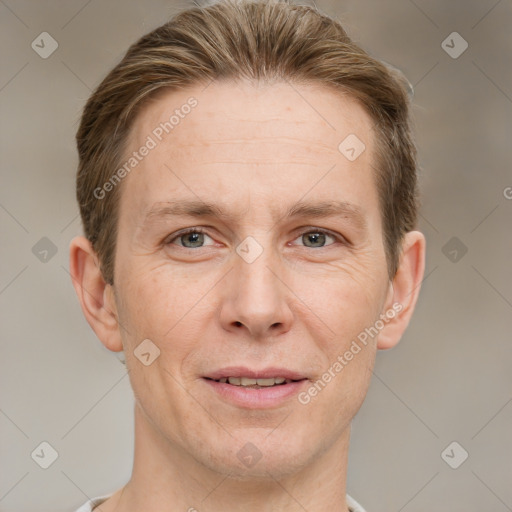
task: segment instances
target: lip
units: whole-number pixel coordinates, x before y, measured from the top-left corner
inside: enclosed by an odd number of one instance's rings
[[[309,379],[301,373],[287,369],[274,367],[267,368],[260,370],[252,370],[246,367],[237,366],[223,368],[213,372],[203,378],[204,382],[223,400],[238,407],[248,409],[263,409],[276,408],[284,404],[292,397],[301,391],[308,383]],[[281,377],[295,381],[284,384],[266,388],[264,387],[257,389],[217,382],[216,380],[228,377],[247,377],[255,379],[262,378]]]
[[[263,409],[276,408],[282,405],[292,397],[298,393],[307,385],[308,379],[301,380],[271,387],[258,389],[232,385],[228,383],[222,383],[203,377],[203,381],[222,399],[238,407],[248,409]]]
[[[292,380],[299,380],[306,379],[307,376],[298,372],[290,370],[285,368],[271,367],[260,370],[254,370],[241,366],[232,366],[223,368],[210,373],[204,377],[211,379],[218,380],[222,378],[233,377],[247,377],[256,379],[260,379],[276,377],[281,377]]]

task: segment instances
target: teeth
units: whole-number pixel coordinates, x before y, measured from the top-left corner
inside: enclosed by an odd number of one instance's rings
[[[276,384],[274,378],[267,378],[265,379],[257,379],[256,382],[258,386],[268,387]]]
[[[292,382],[292,380],[283,378],[282,377],[257,379],[244,377],[230,377],[228,378],[223,378],[219,379],[219,382],[224,383],[229,382],[229,384],[239,386],[254,386],[269,387],[275,385]]]
[[[249,378],[242,377],[240,380],[241,382],[239,383],[243,386],[249,386],[256,385],[257,383],[257,379]]]

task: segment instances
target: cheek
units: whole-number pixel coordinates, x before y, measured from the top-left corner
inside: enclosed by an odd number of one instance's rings
[[[324,342],[329,353],[336,349],[340,349],[362,330],[372,324],[379,315],[385,295],[385,279],[371,277],[377,275],[368,268],[361,268],[361,265],[344,263],[343,265],[332,266],[327,272],[308,277],[302,275],[297,277],[292,287],[297,295],[302,299],[308,308],[306,313],[309,317],[316,316],[320,319],[326,334]]]
[[[204,309],[209,303],[200,300],[211,285],[202,281],[194,282],[181,271],[173,271],[163,267],[141,272],[131,271],[131,277],[120,292],[124,298],[119,320],[127,327],[127,343],[134,348],[144,339],[150,339],[159,347],[161,361],[166,367],[178,365],[193,348],[202,330],[200,320],[208,314]]]
[[[379,317],[382,300],[384,279],[379,280],[371,278],[371,272],[350,272],[346,267],[322,280],[322,286],[316,289],[314,293],[310,294],[307,302],[311,309],[322,321],[324,335],[310,333],[317,348],[322,354],[322,374],[318,377],[319,384],[311,389],[312,408],[317,408],[319,414],[327,409],[341,412],[338,419],[327,415],[324,421],[337,423],[343,418],[351,418],[361,406],[369,386],[376,355],[376,338],[371,336],[367,331]],[[311,322],[315,321],[310,310]]]
[[[369,328],[373,326],[378,315],[375,302],[365,291],[358,288],[347,288],[332,291],[330,303],[324,296],[325,309],[322,316],[329,327],[329,336],[314,338],[317,348],[323,353],[321,373],[310,388],[313,406],[320,413],[327,411],[338,411],[335,415],[327,414],[325,420],[342,428],[344,419],[353,417],[362,404],[370,383],[376,354],[376,338],[369,334]]]
[[[121,274],[118,280],[118,311],[120,324],[125,327],[125,335],[129,344],[133,349],[144,339],[149,338],[160,346],[159,340],[164,332],[172,327],[173,318],[168,315],[174,310],[170,301],[172,294],[169,290],[150,275],[142,276],[133,271],[125,273]]]
[[[126,327],[123,344],[130,349],[127,358],[127,366],[130,371],[130,378],[135,395],[151,417],[158,418],[159,412],[158,407],[162,407],[162,413],[168,412],[167,406],[177,416],[177,408],[181,407],[179,400],[169,400],[169,395],[178,396],[183,392],[181,380],[181,367],[194,348],[193,344],[198,339],[197,335],[192,335],[192,331],[197,325],[187,313],[196,301],[186,293],[186,299],[177,292],[176,287],[178,283],[167,275],[165,281],[156,271],[154,275],[138,275],[132,271],[131,278],[124,281],[124,285],[120,291],[123,298],[118,318]],[[160,350],[152,362],[147,367],[137,357],[137,347],[147,338]],[[152,358],[158,351],[151,345],[145,344]],[[187,396],[183,394],[181,404],[187,404]]]

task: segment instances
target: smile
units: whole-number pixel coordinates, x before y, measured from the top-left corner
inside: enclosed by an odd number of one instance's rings
[[[215,379],[211,377],[203,377],[202,380],[207,384],[209,389],[213,392],[215,397],[223,402],[241,409],[275,409],[284,406],[288,403],[308,385],[310,379],[304,378],[294,379],[282,377],[252,377],[238,376],[234,377],[226,376],[221,376]]]
[[[295,381],[291,379],[286,379],[285,377],[263,378],[259,378],[257,379],[249,377],[224,377],[219,379],[211,379],[221,383],[229,383],[230,385],[248,387],[254,389],[256,389],[277,386],[288,384]]]

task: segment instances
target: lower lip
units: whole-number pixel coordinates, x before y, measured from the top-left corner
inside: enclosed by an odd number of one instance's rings
[[[299,381],[295,381],[285,384],[268,387],[264,387],[257,389],[233,385],[226,383],[221,383],[214,380],[204,378],[203,380],[217,393],[224,399],[238,406],[250,409],[269,408],[276,407],[282,404],[293,396],[299,393],[302,388],[306,385],[307,379]]]

